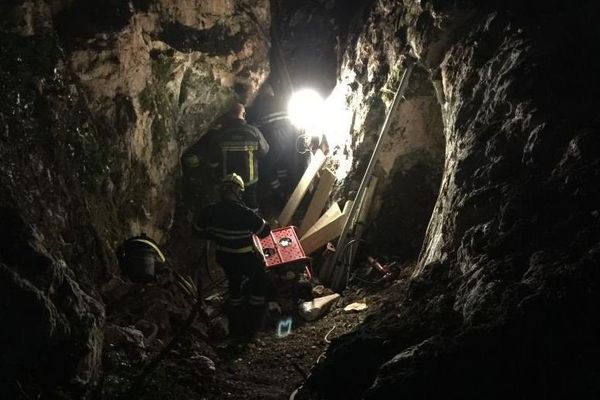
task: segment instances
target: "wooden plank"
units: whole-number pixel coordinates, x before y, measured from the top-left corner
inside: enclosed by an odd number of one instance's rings
[[[319,183],[308,208],[305,214],[299,229],[299,235],[302,236],[318,219],[329,197],[334,185],[336,177],[333,171],[327,168],[321,170]]]
[[[325,161],[325,156],[321,150],[317,150],[316,154],[312,158],[310,165],[307,168],[302,177],[278,218],[279,226],[288,226],[301,201],[308,189],[311,182]]]
[[[314,232],[303,239],[301,239],[301,245],[307,255],[312,253],[314,251],[323,246],[328,242],[336,238],[341,232],[343,228],[344,222],[347,216],[342,214],[332,220],[320,229]]]
[[[342,214],[342,211],[339,206],[336,201],[313,225],[302,235],[301,240],[305,237],[311,234],[325,225],[330,221]]]
[[[300,240],[303,250],[307,255],[327,244],[327,242],[331,241],[340,235],[341,232],[348,217],[349,213],[343,213],[309,235]],[[345,207],[345,210],[349,210],[349,207]]]
[[[342,213],[348,215],[350,211],[353,204],[353,201],[351,200],[346,201],[346,202],[342,211]]]

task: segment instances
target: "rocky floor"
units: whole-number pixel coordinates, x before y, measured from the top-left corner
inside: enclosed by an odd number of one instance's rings
[[[395,268],[396,281],[374,284],[378,276],[366,266],[358,268],[353,273],[348,287],[327,313],[309,323],[298,314],[299,296],[311,297],[305,290],[297,290],[299,286],[278,280],[279,300],[283,312],[269,316],[264,330],[245,346],[224,348],[227,341],[227,323],[222,312],[227,298],[226,282],[221,269],[194,237],[184,215],[180,215],[168,251],[182,276],[201,275],[203,308],[189,329],[184,329],[185,321],[193,307],[196,289],[185,292],[172,272],[161,273],[157,282],[149,285],[138,285],[115,281],[105,287],[104,299],[107,304],[107,325],[103,366],[104,374],[96,397],[100,399],[141,399],[154,400],[171,398],[196,400],[243,399],[289,399],[294,390],[302,385],[314,364],[323,360],[329,344],[345,334],[354,331],[367,319],[371,319],[391,301],[397,302],[415,265],[409,264]],[[143,372],[170,342],[174,336],[180,336],[173,348],[151,372],[146,374],[137,391],[131,390]],[[332,294],[330,290],[313,282],[312,296],[317,297]],[[362,311],[344,311],[344,306],[356,302],[366,304],[368,308]],[[265,217],[272,217],[279,211],[268,202]],[[286,328],[286,323],[291,319],[291,329]]]
[[[387,283],[387,287],[370,285],[356,281],[322,318],[308,323],[297,315],[291,315],[292,323],[291,332],[284,328],[277,330],[277,320],[272,320],[268,327],[246,346],[223,348],[222,344],[227,340],[215,326],[220,326],[219,308],[226,288],[215,288],[208,296],[209,311],[215,317],[200,316],[192,329],[185,332],[169,354],[146,378],[137,393],[130,392],[130,387],[140,373],[167,344],[170,339],[157,337],[151,345],[145,346],[141,337],[127,341],[118,340],[119,335],[107,335],[107,350],[105,356],[105,374],[98,397],[103,399],[122,398],[157,399],[171,398],[184,399],[288,399],[294,390],[304,382],[312,366],[322,357],[330,342],[354,329],[371,315],[376,313],[390,293],[396,292],[405,281],[401,279]],[[365,302],[369,309],[359,312],[346,312],[343,307],[354,302]],[[178,322],[172,323],[172,332],[181,331],[181,317]],[[284,315],[281,320],[289,318]]]

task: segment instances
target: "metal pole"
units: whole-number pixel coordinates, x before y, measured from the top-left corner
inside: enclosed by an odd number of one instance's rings
[[[343,265],[339,260],[343,259],[340,253],[345,247],[349,231],[353,224],[354,219],[354,215],[361,207],[359,203],[362,199],[370,178],[373,169],[378,158],[379,151],[384,138],[389,130],[392,115],[404,94],[409,80],[415,65],[415,61],[409,57],[406,68],[403,73],[400,84],[395,94],[392,104],[389,109],[374,149],[355,198],[356,200],[352,205],[337,244],[332,263],[334,267],[334,275],[332,283],[332,288],[337,291],[341,291],[342,287],[346,283],[341,281],[346,275],[344,269],[350,266]]]

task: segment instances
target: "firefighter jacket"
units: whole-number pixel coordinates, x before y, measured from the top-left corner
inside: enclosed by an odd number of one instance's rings
[[[283,112],[275,112],[263,116],[259,121],[257,125],[263,134],[269,144],[270,148],[269,154],[264,158],[262,170],[264,181],[269,183],[271,189],[276,190],[289,179],[289,176],[295,174],[297,157],[296,146],[296,141],[298,137],[297,131],[292,125],[287,114]]]
[[[259,130],[255,127],[246,123],[244,119],[231,119],[226,121],[211,134],[210,153],[210,161],[212,166],[221,169],[221,177],[235,172],[241,176],[246,185],[250,185],[258,181],[258,159],[263,157],[269,152],[269,145]]]
[[[283,158],[287,158],[295,152],[295,144],[297,136],[297,132],[290,122],[288,115],[284,112],[275,112],[263,116],[258,122],[256,126],[260,129],[269,145],[270,149],[269,157],[273,156]]]
[[[208,206],[201,210],[197,218],[194,223],[195,232],[202,238],[214,241],[216,246],[216,250],[228,253],[249,253],[254,251],[252,236],[254,233],[260,238],[267,236],[271,230],[268,223],[255,212],[247,207],[242,203],[230,200],[223,200],[214,204]]]

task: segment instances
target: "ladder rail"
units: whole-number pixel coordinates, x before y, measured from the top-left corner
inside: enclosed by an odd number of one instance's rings
[[[367,187],[370,180],[373,169],[378,158],[383,140],[389,130],[392,115],[403,97],[409,82],[411,75],[416,64],[415,60],[410,57],[407,61],[407,66],[403,73],[400,84],[395,94],[392,104],[389,109],[374,149],[360,184],[359,189],[355,197],[358,201],[353,203],[343,229],[339,237],[336,249],[340,250],[345,247],[349,232],[355,218],[355,214],[363,205],[359,204],[364,197],[363,194]],[[344,257],[336,250],[332,264],[334,267],[334,275],[332,283],[332,288],[337,291],[341,291],[346,283],[341,281],[346,275],[342,269],[349,268],[349,266],[341,265],[340,260]]]

